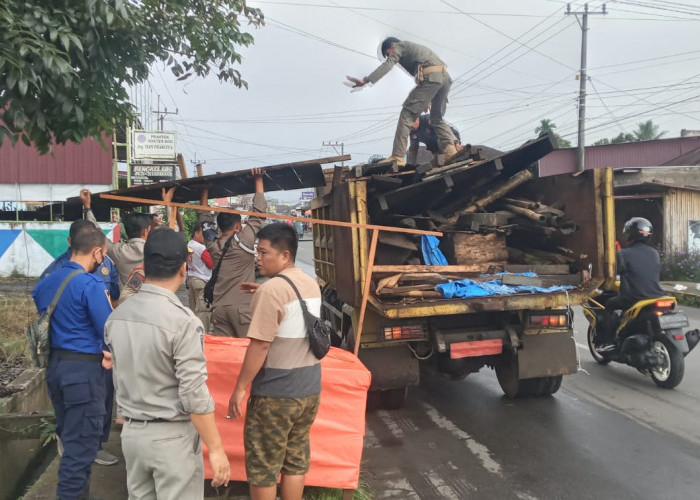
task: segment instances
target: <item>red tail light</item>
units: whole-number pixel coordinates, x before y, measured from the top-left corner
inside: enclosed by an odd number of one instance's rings
[[[426,336],[426,331],[423,325],[419,324],[415,324],[411,325],[402,325],[383,327],[383,336],[384,340],[395,340],[419,338]]]
[[[529,322],[530,326],[568,326],[568,318],[566,314],[558,314],[542,315],[538,314],[536,315],[531,315],[529,318]]]
[[[674,307],[676,301],[672,300],[659,300],[655,302],[655,306],[658,308],[670,308]]]

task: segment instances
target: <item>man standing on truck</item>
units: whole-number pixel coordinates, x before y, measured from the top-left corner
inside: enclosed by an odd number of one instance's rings
[[[213,334],[219,336],[246,337],[251,317],[250,308],[251,296],[240,289],[242,282],[255,282],[255,243],[258,232],[265,222],[262,217],[249,216],[246,226],[242,226],[240,214],[218,213],[217,224],[220,231],[219,237],[206,245],[215,268],[211,278],[214,282],[211,322],[213,326]],[[268,210],[264,194],[263,174],[261,169],[257,168],[250,171],[255,180],[255,190],[252,211],[264,213]],[[204,227],[211,217],[209,213],[203,212],[198,215],[198,223]],[[206,188],[202,194],[202,204],[206,203],[208,192]]]
[[[406,152],[409,132],[412,125],[422,112],[430,105],[430,115],[431,123],[436,132],[440,153],[444,155],[445,161],[455,154],[454,138],[449,127],[443,120],[452,80],[448,73],[446,64],[430,49],[418,44],[389,37],[381,43],[381,54],[386,60],[369,75],[361,79],[348,76],[347,78],[354,88],[360,88],[369,83],[374,84],[384,76],[398,63],[410,74],[415,77],[417,85],[409,94],[403,105],[398,122],[391,155],[382,162],[395,162],[400,167],[405,166],[404,156]]]

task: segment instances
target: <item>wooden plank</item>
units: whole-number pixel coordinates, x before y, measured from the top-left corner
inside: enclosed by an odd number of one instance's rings
[[[379,243],[390,246],[415,251],[419,249],[418,245],[407,236],[401,234],[385,232],[381,232],[379,236]]]
[[[402,186],[403,182],[400,178],[391,176],[383,175],[379,175],[375,174],[370,176],[369,185],[373,188],[380,192],[389,191],[398,188]]]
[[[504,285],[513,285],[532,286],[543,287],[558,286],[577,285],[581,283],[582,279],[581,275],[577,273],[578,274],[556,275],[541,275],[536,277],[532,277],[513,275],[504,275],[502,281]]]
[[[505,264],[508,257],[505,235],[500,233],[480,234],[455,232],[457,233],[448,233],[441,246],[449,262],[453,262],[456,265],[462,265],[488,263],[498,263]]]
[[[196,210],[221,212],[266,218],[306,222],[314,224],[322,224],[334,226],[365,229],[374,229],[385,231],[409,234],[443,236],[443,233],[438,231],[427,231],[416,229],[394,227],[369,224],[365,224],[331,220],[309,218],[267,213],[254,212],[230,209],[225,208],[173,202],[168,202],[107,194],[102,193],[100,196],[105,199],[145,205],[153,205],[183,208],[188,208]]]
[[[507,264],[504,271],[514,273],[533,272],[539,275],[547,275],[570,274],[570,268],[568,264],[533,265],[521,264]]]
[[[362,333],[368,300],[370,293],[374,262],[378,239],[379,231],[375,229],[372,232],[371,240],[364,283],[364,287],[361,300],[360,310],[355,338],[354,354],[357,356],[360,348]]]
[[[499,272],[503,270],[504,265],[489,265],[487,262],[482,264],[464,265],[430,266],[426,265],[375,265],[372,272],[376,273],[418,273],[422,272],[433,273],[478,273]],[[496,271],[489,270],[496,267]]]

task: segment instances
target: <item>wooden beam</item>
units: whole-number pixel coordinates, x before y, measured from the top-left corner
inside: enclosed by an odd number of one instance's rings
[[[370,293],[371,283],[371,278],[373,273],[374,261],[376,253],[379,231],[375,228],[372,233],[366,272],[359,316],[355,338],[354,355],[358,355],[366,311],[368,298]]]
[[[187,179],[188,177],[186,168],[183,155],[178,153],[177,157],[177,161],[180,173],[181,178],[183,179]]]
[[[418,273],[422,272],[435,273],[487,273],[490,267],[504,267],[502,266],[491,266],[487,263],[482,264],[466,265],[431,266],[427,265],[375,265],[373,269],[373,273]]]
[[[194,204],[171,202],[165,202],[161,200],[155,200],[114,195],[100,192],[99,197],[104,199],[149,205],[165,206],[183,208],[188,208],[196,210],[238,214],[248,216],[305,222],[316,224],[353,228],[384,231],[420,235],[431,235],[439,237],[443,236],[443,232],[433,231],[427,231],[416,229],[395,227],[339,221],[309,218],[267,213],[245,211],[219,207],[212,207]]]
[[[501,282],[505,285],[532,286],[542,287],[559,286],[566,286],[571,285],[575,286],[581,284],[582,280],[582,276],[579,274],[569,274],[565,275],[544,275],[533,277],[514,275],[504,275]]]

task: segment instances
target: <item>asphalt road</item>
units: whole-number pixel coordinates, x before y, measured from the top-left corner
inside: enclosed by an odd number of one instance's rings
[[[700,465],[700,389],[697,384],[700,367],[700,351],[692,353],[686,360],[685,379],[675,390],[658,389],[649,378],[628,367],[617,364],[601,366],[594,362],[586,346],[587,323],[580,309],[575,312],[576,341],[579,348],[581,370],[575,375],[565,377],[560,391],[552,397],[509,401],[504,398],[493,371],[485,369],[457,383],[427,374],[419,387],[411,388],[406,404],[400,410],[370,412],[367,417],[363,470],[377,498],[424,499],[629,499],[679,499],[700,498],[696,476]],[[311,242],[301,242],[297,263],[307,271],[312,271]],[[692,328],[700,328],[700,310],[683,306],[690,319]]]

